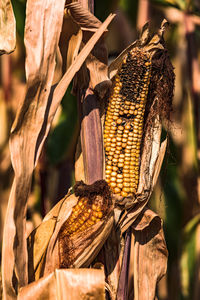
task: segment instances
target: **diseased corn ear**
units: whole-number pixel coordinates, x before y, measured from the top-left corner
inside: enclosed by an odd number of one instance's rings
[[[140,39],[127,48],[115,61],[110,69],[110,76],[114,74],[112,91],[108,100],[105,114],[104,129],[105,170],[105,176],[106,180],[112,189],[113,193],[119,196],[135,198],[139,184],[141,161],[141,155],[144,144],[144,138],[147,132],[150,132],[150,127],[154,126],[154,120],[159,117],[168,119],[172,103],[174,84],[174,76],[173,67],[168,56],[163,37],[164,30],[168,24],[164,19],[158,32],[154,34],[150,33],[148,22],[144,27]],[[153,142],[153,136],[149,136]],[[145,172],[150,172],[146,169]]]
[[[71,213],[68,219],[62,226],[58,236],[60,264],[60,267],[72,267],[77,266],[80,254],[86,249],[86,245],[96,238],[101,237],[99,245],[105,240],[112,227],[113,226],[106,226],[113,223],[111,219],[113,213],[113,209],[110,190],[106,181],[100,180],[91,185],[87,185],[82,182],[77,183],[74,188],[75,195],[78,197],[78,202],[73,208]]]

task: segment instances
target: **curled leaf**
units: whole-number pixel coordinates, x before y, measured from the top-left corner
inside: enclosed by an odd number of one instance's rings
[[[67,5],[66,8],[69,12],[71,16],[77,23],[81,28],[82,30],[91,31],[93,32],[100,27],[101,23],[95,16],[86,9],[79,3],[78,2],[74,2]]]

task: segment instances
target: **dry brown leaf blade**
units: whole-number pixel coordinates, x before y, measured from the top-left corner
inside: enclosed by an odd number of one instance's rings
[[[27,253],[25,232],[26,220],[26,205],[31,183],[31,179],[38,147],[38,137],[43,125],[45,112],[47,108],[48,98],[54,73],[55,65],[55,56],[62,24],[64,5],[64,0],[61,2],[36,0],[38,1],[27,1],[26,13],[25,40],[27,56],[26,61],[27,93],[24,101],[18,113],[12,128],[12,133],[10,141],[10,146],[12,162],[15,173],[15,178],[10,196],[7,213],[4,231],[3,252],[3,277],[4,299],[12,299],[16,296],[12,283],[14,268],[19,287],[26,285],[28,281]],[[52,27],[52,19],[54,25]],[[51,26],[51,31],[48,30]]]
[[[8,54],[14,51],[14,50],[16,46],[16,23],[12,7],[11,1],[9,0],[3,0],[1,1],[0,14],[0,55],[4,54]]]

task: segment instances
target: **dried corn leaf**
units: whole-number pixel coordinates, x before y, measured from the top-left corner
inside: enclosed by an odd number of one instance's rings
[[[53,92],[52,97],[52,105],[51,105],[49,114],[48,119],[48,124],[51,124],[52,120],[61,101],[69,84],[74,76],[78,71],[89,54],[93,48],[94,46],[102,35],[107,27],[110,23],[114,17],[111,13],[108,17],[100,27],[92,36],[88,41],[77,57],[73,63],[69,68]],[[47,133],[49,130],[49,126],[47,126]]]
[[[28,281],[27,266],[27,254],[25,234],[26,214],[26,204],[31,184],[32,173],[40,154],[44,142],[59,104],[70,82],[75,74],[79,69],[99,38],[103,33],[113,17],[112,15],[106,20],[86,45],[69,69],[55,89],[53,95],[53,99],[49,96],[55,68],[55,57],[59,39],[63,17],[64,1],[58,3],[57,1],[27,1],[27,14],[25,32],[25,41],[27,52],[26,65],[27,87],[27,93],[25,99],[20,108],[12,128],[11,143],[10,141],[13,167],[15,172],[15,177],[10,196],[5,224],[3,248],[3,279],[4,295],[5,299],[12,299],[16,297],[16,288],[26,285]],[[14,290],[12,278],[15,272],[15,288]],[[52,27],[52,19],[54,25]]]
[[[8,54],[14,51],[14,50],[16,46],[16,24],[14,15],[11,2],[10,0],[3,0],[1,1],[0,10],[0,55],[4,54]]]
[[[133,224],[134,246],[133,252],[134,258],[134,299],[137,300],[147,300],[145,299],[154,300],[155,298],[156,284],[162,277],[166,273],[167,265],[167,261],[168,253],[165,242],[161,219],[154,213],[150,209],[145,209],[142,213],[139,220]]]
[[[61,270],[56,270],[52,273],[22,288],[20,291],[17,299],[20,300],[44,299],[53,300],[89,299],[95,299],[104,300],[105,298],[104,282],[105,282],[103,270],[89,269],[81,269],[77,270],[71,269],[65,269]]]
[[[12,133],[10,141],[10,145],[12,162],[15,173],[15,177],[10,196],[7,213],[4,232],[3,251],[3,275],[4,295],[5,299],[14,298],[15,296],[12,280],[14,268],[19,287],[23,286],[28,283],[27,264],[27,258],[25,229],[26,203],[30,188],[32,172],[34,167],[35,159],[39,145],[38,138],[44,123],[44,117],[46,109],[55,67],[55,55],[62,23],[64,4],[53,1],[48,1],[44,2],[39,0],[33,2],[28,0],[27,4],[25,34],[25,41],[27,53],[26,63],[27,91],[25,99],[18,113],[12,128]],[[54,20],[54,26],[52,26],[52,20]],[[48,31],[51,26],[52,30]]]

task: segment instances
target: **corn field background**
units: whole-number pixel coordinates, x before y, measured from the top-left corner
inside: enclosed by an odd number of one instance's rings
[[[154,210],[164,221],[164,229],[167,246],[169,253],[167,273],[158,284],[157,295],[158,300],[197,300],[200,296],[200,2],[196,0],[120,0],[102,1],[95,0],[94,5],[94,15],[103,22],[110,13],[117,14],[108,28],[106,39],[110,63],[125,48],[138,37],[138,32],[147,21],[151,20],[156,28],[164,17],[169,21],[170,26],[165,34],[166,43],[176,76],[173,104],[173,110],[170,121],[163,132],[163,138],[166,134],[169,140],[167,150],[159,179],[148,206]],[[37,226],[41,223],[42,219],[55,204],[63,197],[74,183],[74,165],[75,149],[79,132],[77,99],[71,94],[72,83],[64,96],[57,112],[34,173],[27,211],[27,235]],[[0,192],[1,196],[0,207],[0,243],[2,247],[3,227],[8,200],[14,175],[11,163],[9,148],[9,137],[12,124],[15,118],[18,105],[22,102],[26,91],[24,33],[26,0],[13,0],[12,4],[16,21],[16,48],[14,52],[8,55],[1,55],[0,62],[1,85],[0,90]],[[61,41],[61,49],[65,50],[65,44]],[[58,70],[54,80],[61,75]]]

